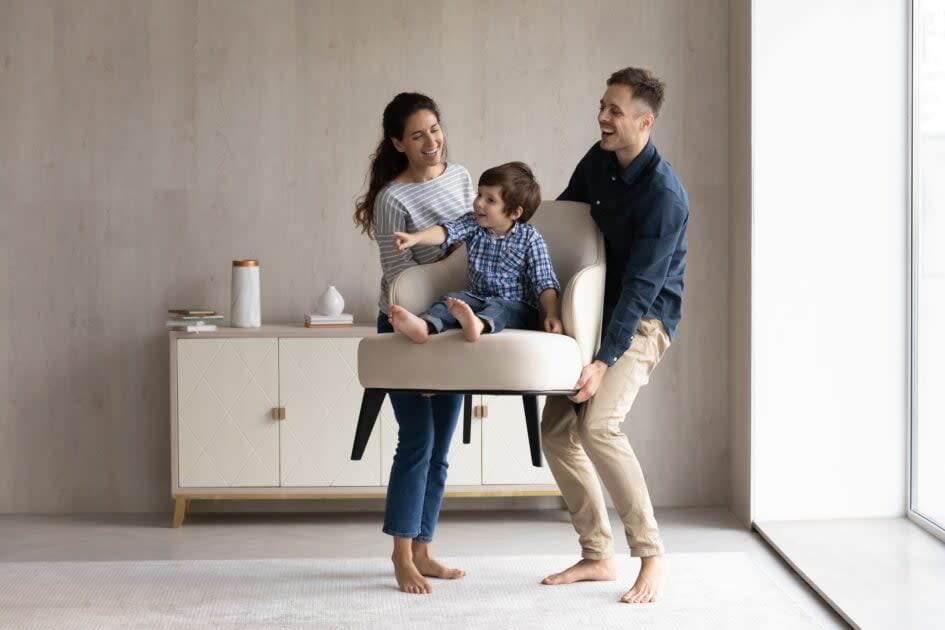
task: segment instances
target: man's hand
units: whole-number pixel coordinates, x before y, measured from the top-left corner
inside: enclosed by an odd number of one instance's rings
[[[394,243],[398,251],[402,251],[415,245],[416,245],[419,239],[415,234],[404,232],[393,232],[394,239]]]
[[[569,396],[570,400],[576,403],[582,403],[588,400],[595,395],[601,383],[603,377],[608,367],[605,363],[599,360],[595,360],[590,364],[586,365],[583,369],[575,388],[579,390],[575,395]]]
[[[563,334],[563,325],[561,319],[557,317],[551,316],[547,316],[544,321],[544,329],[546,332],[558,334]]]

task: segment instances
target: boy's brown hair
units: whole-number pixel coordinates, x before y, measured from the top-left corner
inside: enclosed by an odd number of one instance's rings
[[[526,224],[534,214],[541,202],[541,194],[540,187],[530,168],[522,162],[515,161],[490,168],[483,172],[479,179],[478,186],[500,186],[505,215],[511,215],[519,206],[523,210],[522,215],[516,221]]]
[[[607,80],[608,87],[615,84],[625,85],[631,88],[632,94],[632,99],[645,102],[653,112],[654,116],[658,116],[664,99],[665,84],[649,70],[632,67],[627,67],[613,73]]]

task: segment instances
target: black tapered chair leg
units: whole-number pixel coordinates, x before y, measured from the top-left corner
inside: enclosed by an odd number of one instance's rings
[[[540,420],[537,395],[529,394],[522,395],[525,414],[525,419],[530,451],[532,464],[536,467],[542,467],[542,458],[540,428]]]
[[[471,444],[471,428],[472,406],[472,394],[465,394],[463,404],[464,411],[463,430],[463,444]]]
[[[356,430],[351,458],[353,460],[361,460],[377,419],[386,394],[386,390],[369,388],[364,391]]]

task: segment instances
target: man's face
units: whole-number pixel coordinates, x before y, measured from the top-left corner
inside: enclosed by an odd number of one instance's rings
[[[631,87],[620,84],[609,85],[601,99],[598,120],[601,131],[601,148],[610,151],[617,151],[635,148],[645,143],[649,131],[655,118],[645,102],[633,100]]]

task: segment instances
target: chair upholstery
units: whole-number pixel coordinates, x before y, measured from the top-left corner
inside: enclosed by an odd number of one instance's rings
[[[563,201],[544,201],[531,221],[543,236],[548,246],[549,254],[563,290],[561,304],[565,334],[576,342],[581,365],[589,363],[599,343],[604,286],[605,258],[603,239],[592,218],[587,204]],[[440,262],[408,268],[395,279],[390,288],[391,303],[400,305],[417,315],[425,310],[440,296],[450,291],[462,290],[466,285],[466,252],[463,246]],[[416,381],[410,374],[394,375],[387,367],[391,357],[398,357],[397,362],[402,366],[401,353],[404,345],[413,343],[399,335],[393,337],[381,336],[364,339],[359,349],[359,377],[362,385],[369,388],[372,384],[411,389],[429,387],[435,383],[405,387],[403,377]],[[424,353],[433,354],[433,347],[442,352],[447,345],[458,345],[468,350],[461,336],[447,334],[431,336],[431,341],[418,347]],[[497,369],[497,364],[464,363],[464,371],[472,373]],[[515,343],[510,337],[513,331],[507,330],[494,337],[484,335],[477,344],[489,340],[499,344],[503,338],[509,338],[510,349]],[[480,357],[492,359],[493,355],[482,352],[477,354],[469,353],[468,361]],[[573,360],[562,345],[561,359]],[[536,359],[546,360],[547,356],[536,348]],[[548,340],[549,333],[537,333],[539,339]],[[517,355],[516,359],[525,360],[525,356]]]
[[[359,348],[359,379],[364,386],[392,390],[450,391],[459,392],[513,392],[570,393],[580,374],[582,363],[578,344],[570,337],[529,330],[507,329],[496,335],[483,335],[475,344],[466,342],[460,330],[451,330],[431,337],[426,344],[416,344],[403,335],[383,335],[363,340]]]
[[[600,338],[605,272],[605,253],[603,239],[592,218],[587,204],[562,201],[544,201],[531,221],[545,238],[551,260],[563,289],[561,303],[564,335],[533,331],[507,329],[496,335],[484,335],[475,343],[467,343],[459,330],[432,335],[426,344],[416,344],[400,334],[384,334],[365,338],[359,343],[358,366],[360,384],[375,397],[369,405],[367,393],[361,417],[383,401],[383,391],[402,391],[526,394],[530,395],[572,393],[583,366],[591,361]],[[390,286],[391,301],[415,313],[424,311],[445,292],[461,290],[466,286],[466,248],[459,248],[446,258],[435,263],[413,267],[401,273]],[[359,423],[359,434],[365,444],[371,430]],[[537,425],[528,427],[530,439],[537,430]],[[526,415],[530,417],[538,412],[529,410],[526,397]],[[353,456],[359,453],[357,437]],[[535,461],[537,435],[532,452]]]

